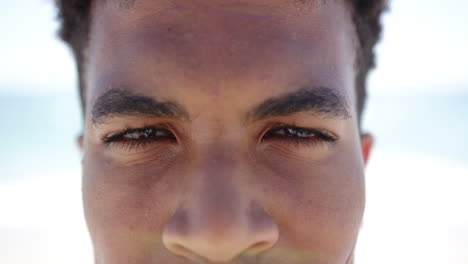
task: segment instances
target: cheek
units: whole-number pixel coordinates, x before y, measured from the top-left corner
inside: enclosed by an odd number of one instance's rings
[[[151,247],[155,249],[164,247],[160,245],[161,232],[164,224],[172,213],[171,208],[175,208],[178,200],[177,193],[174,189],[174,184],[170,183],[168,177],[163,176],[167,174],[167,166],[147,165],[124,166],[105,157],[99,152],[90,152],[85,155],[83,163],[83,202],[86,220],[94,243],[113,252],[131,252],[132,248],[136,250],[143,248]],[[126,250],[115,250],[122,247]]]
[[[273,183],[266,189],[265,202],[270,205],[271,211],[283,232],[284,237],[299,248],[313,248],[328,256],[340,256],[345,259],[354,245],[361,222],[365,201],[364,179],[363,168],[357,150],[351,147],[344,146],[335,150],[333,154],[325,158],[312,161],[295,160],[273,155],[267,160],[268,167],[262,174],[267,175],[264,181],[268,180]]]

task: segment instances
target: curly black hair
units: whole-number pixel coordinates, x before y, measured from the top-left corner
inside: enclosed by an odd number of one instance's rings
[[[358,41],[355,82],[357,103],[357,110],[360,122],[366,99],[366,82],[369,71],[375,67],[375,61],[374,46],[379,41],[382,29],[380,21],[381,15],[387,6],[387,0],[345,0],[349,1],[352,7],[352,16],[357,36]],[[84,81],[83,77],[84,67],[84,53],[88,40],[88,35],[90,28],[91,10],[93,0],[56,0],[58,11],[58,16],[61,26],[59,32],[59,37],[70,46],[76,61],[79,78],[78,83],[80,90],[81,103],[84,111]],[[127,2],[135,0],[124,0]]]

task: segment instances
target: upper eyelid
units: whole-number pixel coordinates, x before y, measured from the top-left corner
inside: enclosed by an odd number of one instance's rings
[[[321,135],[332,138],[334,140],[338,140],[339,138],[338,136],[333,133],[332,133],[327,130],[323,129],[319,129],[303,127],[298,126],[294,125],[279,124],[279,125],[271,127],[269,130],[267,130],[265,134],[267,134],[273,131],[289,128],[295,129],[298,130],[303,130]]]
[[[113,133],[105,135],[102,138],[102,142],[107,143],[117,140],[121,138],[127,134],[130,133],[151,128],[153,128],[157,130],[165,130],[170,132],[173,134],[174,134],[171,130],[165,127],[158,125],[160,126],[146,126],[138,128],[130,128],[126,129]]]

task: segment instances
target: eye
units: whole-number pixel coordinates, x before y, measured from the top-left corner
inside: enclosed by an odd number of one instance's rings
[[[118,144],[129,147],[136,147],[157,141],[168,140],[176,140],[176,138],[172,132],[165,128],[152,126],[152,127],[139,128],[135,129],[130,129],[112,134],[103,139],[104,143],[111,144]]]
[[[280,140],[287,143],[294,143],[297,145],[301,144],[306,146],[315,145],[322,143],[327,143],[332,144],[339,139],[337,137],[327,132],[314,129],[304,128],[292,126],[282,125],[283,126],[276,127],[270,130],[264,135],[263,140]]]

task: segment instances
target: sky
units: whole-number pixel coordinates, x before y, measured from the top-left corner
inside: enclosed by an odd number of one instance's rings
[[[450,0],[392,0],[390,12],[384,17],[385,30],[382,43],[378,47],[378,70],[371,75],[369,82],[369,91],[377,93],[455,93],[459,92],[468,93],[468,34],[464,33],[467,27],[468,1]],[[24,0],[20,1],[6,1],[2,5],[3,14],[0,18],[0,34],[2,38],[0,45],[0,92],[16,93],[21,92],[41,92],[68,91],[75,88],[76,75],[74,65],[69,50],[55,37],[58,25],[52,0]]]
[[[468,1],[450,0],[393,0],[390,11],[384,20],[385,31],[382,43],[378,48],[378,69],[371,78],[370,89],[394,90],[398,93],[406,91],[410,88],[416,93],[434,91],[440,93],[459,91],[468,91],[468,38],[467,29]]]

